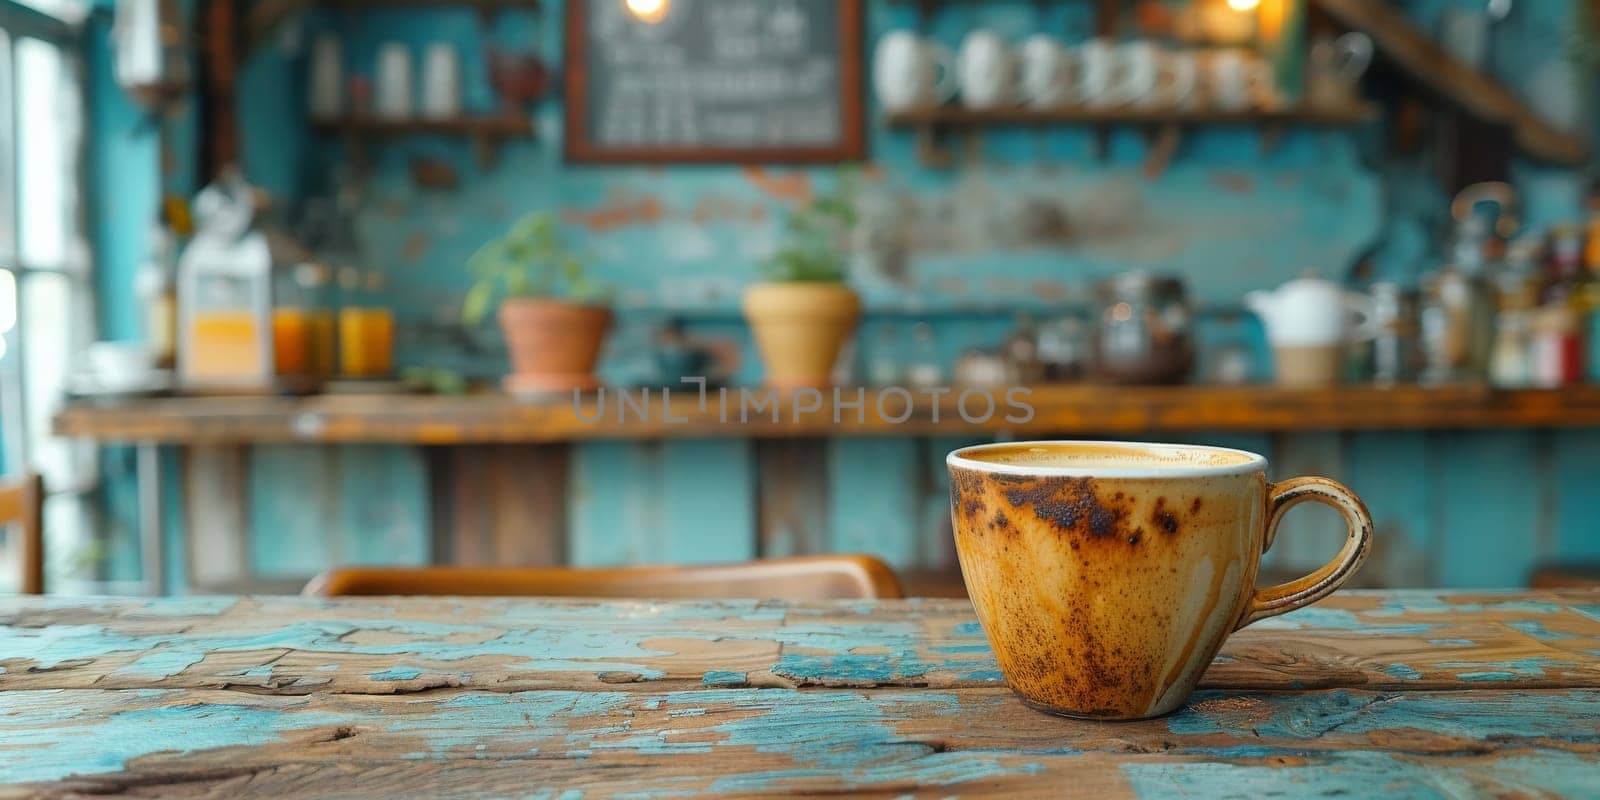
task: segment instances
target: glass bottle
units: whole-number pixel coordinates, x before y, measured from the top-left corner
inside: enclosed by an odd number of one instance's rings
[[[177,331],[176,250],[173,233],[163,224],[155,224],[150,231],[147,257],[135,279],[136,292],[140,299],[145,336],[157,368],[172,369],[176,363]]]
[[[867,358],[866,377],[870,385],[877,387],[895,386],[900,383],[902,376],[898,326],[891,322],[883,322],[878,325],[874,343]]]
[[[905,374],[906,381],[912,388],[929,388],[941,386],[945,383],[945,371],[940,358],[932,326],[926,322],[918,322],[913,326],[912,335],[913,350]]]
[[[1494,300],[1484,276],[1486,269],[1485,249],[1489,236],[1487,223],[1476,217],[1467,217],[1458,227],[1449,260],[1423,280],[1420,316],[1424,368],[1421,377],[1424,382],[1438,383],[1482,380],[1486,374],[1488,355],[1493,339]]]

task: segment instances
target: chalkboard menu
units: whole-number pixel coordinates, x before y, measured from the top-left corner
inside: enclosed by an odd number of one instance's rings
[[[580,162],[828,162],[863,158],[861,0],[665,0],[655,3],[620,0],[568,0],[565,19],[566,156]],[[636,13],[654,7],[657,13]]]

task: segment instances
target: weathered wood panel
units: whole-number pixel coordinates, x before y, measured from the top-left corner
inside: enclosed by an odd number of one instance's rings
[[[333,564],[335,524],[341,499],[337,449],[308,445],[267,445],[247,449],[245,480],[249,488],[246,496],[231,501],[243,502],[248,523],[251,569],[248,575],[276,578],[303,578],[314,575]],[[199,537],[208,536],[209,526],[197,524],[189,528]]]
[[[1339,477],[1362,497],[1374,519],[1374,549],[1359,576],[1368,586],[1442,586],[1437,568],[1434,503],[1438,495],[1437,479],[1439,466],[1429,452],[1428,433],[1397,431],[1380,433],[1357,433],[1347,437],[1343,461],[1345,473]]]
[[[741,440],[690,440],[668,442],[586,443],[576,448],[570,477],[568,550],[572,564],[589,566],[659,562],[684,563],[746,560],[756,555],[755,479],[748,442]]]
[[[920,499],[926,491],[921,461],[922,451],[917,440],[908,438],[835,438],[828,441],[826,479],[828,487],[828,551],[868,553],[899,569],[919,566],[920,541],[930,532],[921,529]]]
[[[179,478],[183,484],[184,530],[197,532],[189,539],[185,574],[196,587],[223,586],[244,580],[249,574],[249,557],[248,474],[245,448],[232,446],[201,446],[188,449],[184,454]]]
[[[1553,551],[1545,557],[1567,561],[1600,562],[1600,509],[1596,506],[1600,498],[1600,431],[1583,430],[1554,433],[1554,461],[1550,468],[1555,480],[1555,506],[1552,510],[1556,527]]]
[[[830,499],[827,475],[827,439],[777,439],[757,441],[752,445],[756,475],[756,493],[758,552],[763,557],[778,557],[827,552]]]
[[[308,445],[276,445],[249,448],[246,470],[248,492],[244,499],[249,521],[249,578],[303,580],[335,564],[425,564],[432,552],[428,528],[431,515],[426,466],[418,449],[401,445],[341,445],[330,448]],[[203,536],[208,527],[190,528]]]
[[[897,793],[939,791],[989,795],[1044,795],[1069,785],[1086,796],[1253,795],[1270,788],[1302,795],[1586,794],[1600,762],[1600,691],[1383,693],[1338,690],[1287,694],[1203,693],[1169,718],[1117,724],[1061,719],[1028,710],[1005,689],[887,692],[708,689],[669,693],[539,691],[508,694],[450,691],[419,697],[339,696],[288,698],[215,691],[7,692],[0,737],[30,757],[0,762],[0,796],[130,792],[195,796],[293,796],[337,790],[355,796],[550,796],[578,788],[599,794],[650,789],[665,793]]]
[[[1546,514],[1545,486],[1553,481],[1535,436],[1525,432],[1504,431],[1465,435],[1455,432],[1434,434],[1439,462],[1450,466],[1438,473],[1438,493],[1433,502],[1440,533],[1434,553],[1442,582],[1461,588],[1523,586],[1548,547],[1550,518]]]
[[[749,441],[735,439],[698,439],[662,443],[662,470],[658,480],[661,514],[654,527],[644,530],[660,544],[645,561],[672,563],[700,563],[750,560],[757,555],[755,495],[757,489]]]
[[[404,445],[342,445],[336,451],[338,501],[333,517],[333,563],[384,564],[428,564],[431,554],[430,520],[432,516],[426,458],[421,448]]]
[[[550,688],[680,688],[705,684],[790,688],[802,686],[974,688],[1002,685],[995,661],[968,602],[936,600],[793,605],[753,600],[685,603],[401,598],[335,600],[219,597],[182,600],[0,600],[0,692],[27,689],[247,688],[275,693],[403,693],[448,686],[503,691]],[[1202,686],[1262,689],[1358,688],[1391,691],[1426,689],[1600,688],[1600,589],[1531,593],[1345,592],[1310,608],[1258,623],[1232,636],[1202,681]]]
[[[567,445],[495,445],[434,448],[433,457],[434,502],[439,505],[433,517],[436,554],[449,563],[472,565],[553,565],[563,563],[566,551],[569,456]]]

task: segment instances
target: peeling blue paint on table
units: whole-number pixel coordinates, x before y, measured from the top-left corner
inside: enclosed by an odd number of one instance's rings
[[[235,796],[646,797],[763,793],[1052,795],[1068,785],[1089,797],[1320,795],[1419,797],[1498,795],[1592,796],[1600,786],[1600,590],[1534,593],[1350,592],[1235,634],[1185,707],[1165,718],[1124,724],[1065,719],[1026,710],[1005,687],[968,603],[928,600],[794,604],[766,601],[593,601],[496,598],[201,598],[164,600],[0,597],[0,797],[187,793]]]

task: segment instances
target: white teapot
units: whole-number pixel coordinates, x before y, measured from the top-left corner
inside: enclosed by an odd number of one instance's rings
[[[1371,300],[1366,295],[1348,291],[1326,279],[1308,277],[1290,281],[1271,291],[1253,291],[1246,294],[1244,301],[1247,308],[1260,317],[1265,325],[1269,342],[1274,346],[1327,346],[1371,339],[1377,334]]]
[[[1276,380],[1281,385],[1293,387],[1322,387],[1339,383],[1347,343],[1369,340],[1375,336],[1377,327],[1372,302],[1366,295],[1347,291],[1328,280],[1309,277],[1290,281],[1272,291],[1252,291],[1245,296],[1245,305],[1262,320],[1272,349]]]

